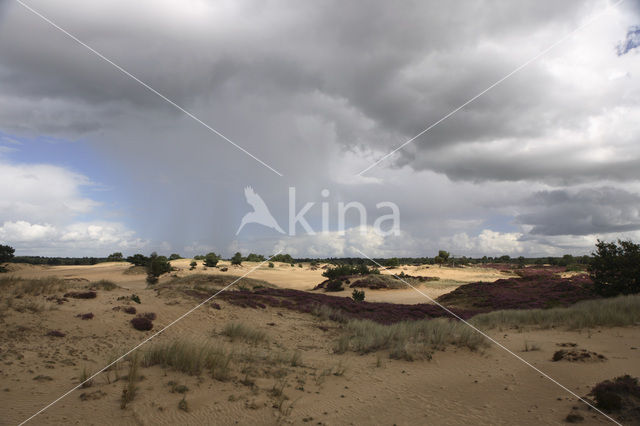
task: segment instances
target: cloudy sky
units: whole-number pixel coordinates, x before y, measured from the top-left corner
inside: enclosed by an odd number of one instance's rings
[[[115,1],[103,2],[23,0],[28,5],[264,162],[265,167],[14,0],[0,0],[0,242],[14,246],[18,254],[77,256],[159,251],[189,255],[215,250],[227,256],[236,251],[269,254],[281,249],[295,256],[353,256],[360,250],[371,256],[432,256],[439,247],[458,255],[552,255],[590,253],[596,238],[640,238],[640,46],[640,3],[629,0],[603,13],[614,1],[592,0],[542,1],[367,2],[225,1]],[[296,214],[307,203],[314,203],[304,217],[317,232],[322,228],[324,202],[330,231],[308,236],[299,224],[293,237],[253,223],[235,235],[242,217],[251,210],[243,191],[249,185],[260,195],[281,227],[289,234],[289,187],[296,187]],[[360,172],[578,28],[571,36],[364,174]],[[381,236],[371,229],[376,218],[390,212],[375,206],[389,200],[400,209],[400,235]],[[345,234],[338,232],[338,203],[361,202],[366,209],[368,227],[356,228],[358,216],[351,210]]]

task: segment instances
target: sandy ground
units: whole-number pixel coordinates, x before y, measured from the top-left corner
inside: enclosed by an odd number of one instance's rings
[[[320,424],[324,425],[355,424],[407,425],[412,424],[561,424],[573,406],[581,405],[566,392],[495,345],[480,352],[452,348],[434,354],[433,360],[409,362],[389,359],[386,352],[363,355],[352,353],[337,355],[331,349],[340,332],[336,324],[312,316],[274,308],[262,310],[244,309],[220,301],[221,310],[204,306],[153,340],[159,342],[181,339],[204,340],[230,346],[250,360],[254,353],[301,353],[301,366],[281,365],[283,379],[265,373],[269,367],[259,362],[235,365],[230,381],[220,382],[203,373],[199,378],[156,366],[142,369],[136,397],[123,411],[120,407],[123,380],[108,382],[105,373],[95,379],[91,387],[74,391],[36,418],[32,424]],[[83,285],[82,279],[109,278],[123,287],[112,291],[99,290],[97,299],[75,300],[35,313],[9,310],[1,317],[0,352],[0,424],[17,424],[78,384],[82,370],[95,371],[190,309],[196,302],[192,298],[159,296],[144,283],[144,275],[125,275],[126,264],[106,264],[88,267],[21,268],[17,275],[33,277],[51,275],[65,276],[71,285]],[[581,331],[491,331],[491,336],[577,393],[584,396],[595,383],[624,374],[640,376],[640,327]],[[305,289],[317,282],[321,272],[280,264],[275,270],[261,269],[252,277],[277,283],[288,282]],[[230,321],[241,321],[267,333],[268,341],[255,346],[231,342],[219,333]],[[596,363],[551,362],[552,354],[566,341],[607,356],[608,361]],[[130,316],[112,308],[129,305],[157,315],[153,331],[139,333],[129,325]],[[289,409],[275,408],[271,389],[283,381]],[[170,392],[169,381],[187,385],[188,413],[177,408],[183,395]],[[584,410],[585,424],[609,423],[601,416]],[[446,268],[429,268],[424,275],[454,274]],[[45,337],[47,330],[65,331],[65,338]],[[139,305],[125,299],[135,292],[143,302]],[[94,312],[93,320],[80,320],[76,314]],[[402,300],[402,292],[381,292]],[[539,350],[524,352],[525,344],[538,346]],[[239,276],[241,267],[227,272]],[[127,374],[124,364],[119,374]]]

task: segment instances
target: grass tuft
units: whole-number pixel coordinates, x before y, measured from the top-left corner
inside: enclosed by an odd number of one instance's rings
[[[233,322],[226,325],[223,330],[222,334],[228,337],[233,341],[240,339],[248,343],[255,344],[268,340],[265,331],[257,330],[248,326],[243,323]]]

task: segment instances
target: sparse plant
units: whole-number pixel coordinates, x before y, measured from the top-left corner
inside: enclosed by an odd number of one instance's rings
[[[132,356],[129,359],[129,371],[127,375],[127,381],[121,395],[121,409],[125,409],[128,403],[130,403],[135,397],[137,390],[136,384],[139,378],[138,374],[139,362],[138,353],[134,352]]]
[[[137,295],[134,294],[131,296],[131,300],[136,303],[139,304],[141,303],[141,301],[139,297]]]
[[[111,291],[119,287],[116,284],[111,281],[107,280],[100,280],[90,284],[89,288],[105,290],[106,291]]]
[[[81,385],[82,388],[87,388],[92,386],[93,382],[92,380],[88,380],[91,376],[92,374],[87,370],[86,366],[84,366],[79,378]]]
[[[183,397],[178,404],[178,408],[183,411],[187,412],[189,411],[188,406],[188,404],[186,400],[186,395],[183,395]]]
[[[209,370],[213,378],[217,380],[227,380],[230,370],[231,354],[220,348],[207,343],[198,343],[185,340],[179,340],[168,343],[163,343],[150,346],[144,353],[142,362],[145,367],[156,365],[160,365],[164,367],[171,367],[178,371],[192,375],[200,375],[203,369]]]

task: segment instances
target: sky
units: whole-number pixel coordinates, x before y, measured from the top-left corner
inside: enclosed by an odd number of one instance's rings
[[[597,239],[640,239],[640,2],[628,0],[608,10],[615,2],[600,0],[539,1],[366,2],[226,1],[118,1],[100,2],[23,0],[26,4],[114,63],[110,64],[16,1],[0,0],[0,243],[14,246],[18,255],[73,256],[105,256],[113,251],[191,255],[214,251],[228,257],[235,252],[270,254],[282,250],[296,257],[391,256],[433,256],[441,248],[459,256],[541,256],[591,253]],[[257,192],[285,233],[251,222],[236,235],[243,216],[253,210],[245,197],[246,186]],[[390,212],[378,203],[394,203],[399,210],[398,231],[387,236],[375,231],[374,220]],[[363,222],[353,208],[346,216],[344,233],[339,229],[340,203],[360,202],[368,216]],[[300,223],[291,227],[290,188],[295,188],[294,216],[312,202],[303,216],[316,235],[309,234]],[[393,154],[386,155],[509,74],[507,78]],[[165,100],[129,76],[133,76],[163,95]],[[203,122],[242,148],[244,152],[205,126]]]

